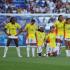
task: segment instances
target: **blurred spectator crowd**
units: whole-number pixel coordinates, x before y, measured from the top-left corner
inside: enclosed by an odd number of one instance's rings
[[[0,13],[70,13],[70,0],[0,0]]]

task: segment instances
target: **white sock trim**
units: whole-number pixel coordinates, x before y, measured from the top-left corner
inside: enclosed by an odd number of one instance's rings
[[[28,45],[26,49],[27,53],[27,57],[30,57],[30,46]]]
[[[66,56],[69,57],[70,57],[70,50],[66,50]]]
[[[32,57],[35,57],[35,49],[36,48],[32,47]]]
[[[18,57],[22,57],[20,53],[20,47],[16,47],[17,52],[18,56]]]
[[[4,49],[4,53],[3,57],[7,57],[6,56],[8,50],[8,47],[5,47]]]

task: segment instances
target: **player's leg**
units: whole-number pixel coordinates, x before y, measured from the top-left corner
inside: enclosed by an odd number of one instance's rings
[[[30,57],[30,45],[27,45],[26,49],[27,53],[27,57]]]
[[[69,58],[70,56],[70,38],[68,41],[68,47],[67,45],[68,53]]]
[[[56,47],[54,48],[53,49],[53,56],[57,56],[57,51]]]
[[[31,46],[32,50],[32,57],[35,57],[35,46]]]
[[[56,43],[57,41],[57,55],[61,55],[60,54],[61,42],[62,42],[60,38],[57,38]]]
[[[50,52],[50,48],[49,50],[50,46],[49,48],[49,42],[50,41],[46,40],[46,55],[47,57]],[[44,55],[45,57],[45,54]]]
[[[64,36],[57,36],[57,41],[56,39],[57,44],[57,48],[56,46],[57,51],[57,55],[60,55],[61,54],[61,50],[60,52],[62,46],[62,42],[64,38]]]
[[[8,49],[9,46],[12,39],[8,38],[7,43],[7,45],[4,50],[4,54],[3,57],[7,57],[6,56]]]
[[[50,55],[50,50],[49,43],[47,43],[46,49],[46,53],[47,57],[49,53]]]
[[[38,56],[42,56],[42,47],[37,47],[37,50]]]
[[[26,42],[27,46],[26,47],[27,57],[30,57],[30,41],[27,37]]]
[[[49,45],[49,43],[47,43],[46,52],[47,58],[49,55],[50,57],[52,53],[52,49]]]
[[[56,49],[57,56],[61,55],[60,54],[60,47],[56,47],[55,49]]]
[[[66,52],[67,50],[67,56],[70,57],[70,39],[68,39],[68,44]]]
[[[68,48],[68,52],[70,57],[70,38],[68,44],[69,45]]]
[[[35,57],[35,53],[36,43],[36,39],[34,38],[35,39],[31,39],[30,44],[31,42],[32,53],[32,57]]]
[[[50,47],[50,52],[49,56],[53,56],[54,54],[53,49],[54,48]]]
[[[15,43],[18,56],[18,57],[22,57],[20,53],[20,47],[18,45],[18,39],[13,39]]]
[[[65,39],[65,43],[66,49],[66,56],[69,56],[69,44],[68,39]]]
[[[58,57],[60,54],[60,47],[61,43],[59,42],[57,42],[57,48],[56,46],[57,52]]]

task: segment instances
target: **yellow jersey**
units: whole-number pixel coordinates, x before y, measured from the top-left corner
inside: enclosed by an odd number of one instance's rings
[[[38,28],[36,24],[31,25],[29,22],[27,25],[26,23],[25,29],[27,32],[28,33],[27,38],[35,39],[35,37],[36,39],[35,34]]]
[[[49,46],[53,48],[57,47],[56,46],[56,34],[55,33],[51,33],[51,32],[47,35],[46,36],[46,37],[49,41]]]
[[[22,27],[17,23],[13,24],[11,23],[7,23],[5,26],[6,30],[7,28],[7,33],[11,35],[16,35],[17,33],[17,29],[20,29]]]
[[[39,47],[43,46],[44,44],[46,35],[45,32],[43,32],[37,31],[36,33],[37,45]]]
[[[65,38],[70,38],[70,24],[65,24]]]
[[[66,21],[58,22],[60,21],[56,21],[54,24],[54,25],[56,28],[56,34],[59,36],[64,36],[64,22]]]

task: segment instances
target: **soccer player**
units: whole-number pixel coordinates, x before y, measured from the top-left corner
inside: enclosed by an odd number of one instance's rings
[[[64,26],[65,30],[64,29],[65,32],[65,39],[66,51],[66,56],[69,56],[70,58],[70,18],[67,18],[65,24],[65,28]]]
[[[42,27],[40,27],[36,33],[37,46],[37,50],[38,56],[41,56],[42,54],[42,47],[44,47],[44,44],[46,35],[44,31],[44,28]]]
[[[46,37],[48,41],[47,45],[48,45],[46,49],[46,52],[47,56],[56,56],[57,55],[56,46],[56,35],[54,31],[55,31],[55,27],[53,25],[51,28],[50,26],[50,31],[46,36]]]
[[[65,21],[63,16],[61,14],[60,16],[59,14],[58,19],[59,20],[55,21],[54,25],[56,29],[57,41],[57,48],[58,52],[57,52],[59,56],[60,54],[60,49],[62,41],[64,37],[64,23]]]
[[[36,40],[36,32],[38,28],[39,27],[35,24],[35,20],[33,18],[30,23],[26,24],[25,29],[24,27],[23,32],[26,31],[27,33],[26,43],[27,45],[27,57],[30,57],[30,46],[32,49],[32,57],[35,57],[35,52]]]
[[[8,37],[7,41],[7,45],[4,50],[4,56],[2,57],[6,57],[6,56],[8,49],[9,46],[11,41],[14,40],[15,43],[18,56],[18,57],[22,57],[20,53],[20,47],[18,46],[18,42],[17,29],[20,29],[21,27],[17,22],[16,24],[16,19],[13,17],[11,17],[10,20],[10,22],[5,25],[5,30],[4,30]]]

